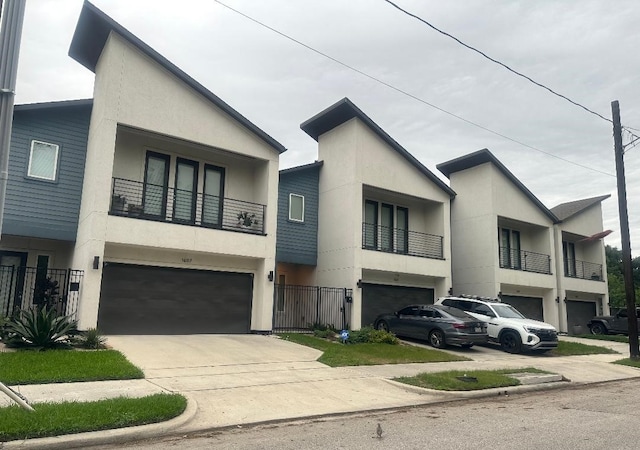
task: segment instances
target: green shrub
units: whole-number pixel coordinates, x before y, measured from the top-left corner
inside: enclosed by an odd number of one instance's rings
[[[317,329],[313,331],[314,336],[317,337],[325,339],[331,339],[335,338],[336,334],[336,332],[329,329],[321,330]]]
[[[106,338],[100,333],[98,329],[94,328],[89,329],[79,333],[74,339],[74,345],[87,349],[106,349]]]
[[[21,311],[14,317],[10,318],[5,328],[8,336],[5,340],[8,347],[23,347],[39,349],[46,349],[64,347],[68,347],[71,337],[78,333],[76,322],[67,316],[59,315],[55,309],[44,308],[40,309],[32,309]]]
[[[355,331],[351,331],[349,337],[346,342],[350,344],[367,343],[382,343],[394,345],[400,344],[396,336],[391,333],[381,330],[376,330],[372,327],[368,326]]]

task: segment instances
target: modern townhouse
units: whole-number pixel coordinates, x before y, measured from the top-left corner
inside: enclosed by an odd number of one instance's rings
[[[577,334],[588,332],[587,322],[596,315],[609,314],[607,274],[605,250],[602,239],[609,234],[609,230],[603,231],[602,210],[601,203],[611,195],[606,195],[564,203],[550,209],[562,222],[555,226],[556,275],[558,282],[558,292],[560,315],[560,329]]]
[[[86,149],[86,164],[75,244],[69,254],[74,266],[84,271],[79,310],[80,328],[97,327],[109,334],[236,333],[270,331],[273,295],[279,155],[284,147],[196,81],[92,5],[85,2],[70,46],[70,56],[95,74],[94,97]]]
[[[499,298],[514,306],[527,316],[553,324],[561,331],[571,331],[567,326],[582,324],[586,326],[587,318],[596,307],[605,308],[607,287],[602,236],[602,219],[600,202],[608,196],[564,204],[550,210],[489,151],[484,149],[437,165],[438,169],[450,179],[450,186],[458,193],[451,207],[453,292]]]
[[[456,194],[346,97],[300,125],[302,130],[318,142],[318,162],[280,172],[280,201],[277,258],[278,282],[346,288],[351,310],[350,327],[356,329],[372,323],[378,314],[396,310],[410,303],[433,303],[434,298],[446,294],[451,287],[450,221],[450,200]],[[279,299],[284,310],[290,300]]]

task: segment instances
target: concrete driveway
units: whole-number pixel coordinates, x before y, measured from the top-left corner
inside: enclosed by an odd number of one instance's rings
[[[238,424],[386,408],[407,406],[446,398],[442,393],[416,393],[398,387],[376,374],[362,372],[355,368],[332,368],[316,361],[322,352],[282,340],[274,336],[250,335],[191,335],[187,336],[108,336],[108,344],[121,352],[132,362],[144,370],[147,381],[167,391],[182,393],[198,404],[195,419],[184,426],[183,432],[197,431]]]

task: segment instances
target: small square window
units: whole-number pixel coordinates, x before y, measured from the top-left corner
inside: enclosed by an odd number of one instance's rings
[[[304,196],[296,194],[290,194],[289,201],[289,220],[301,222],[304,222]]]
[[[54,144],[33,140],[31,145],[28,170],[27,175],[30,177],[47,180],[56,180],[59,146]]]

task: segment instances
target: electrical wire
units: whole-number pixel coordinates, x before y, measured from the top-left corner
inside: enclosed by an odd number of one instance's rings
[[[465,43],[456,37],[436,27],[427,21],[416,15],[402,8],[390,0],[383,0],[405,14],[412,17],[428,26],[434,30],[452,39],[467,48],[479,54],[485,58],[503,67],[509,71],[519,76],[557,96],[582,109],[612,124],[612,120],[561,94],[548,87],[545,85],[534,80],[528,76],[513,69],[500,61],[493,58],[472,46]]]
[[[487,132],[522,146],[573,165],[611,177],[615,177],[615,175],[607,172],[572,161],[535,147],[491,129],[446,110],[417,96],[406,91],[339,60],[310,46],[256,19],[218,0],[213,0],[218,4],[255,23],[313,52],[369,79],[385,86],[395,91],[448,115]]]

